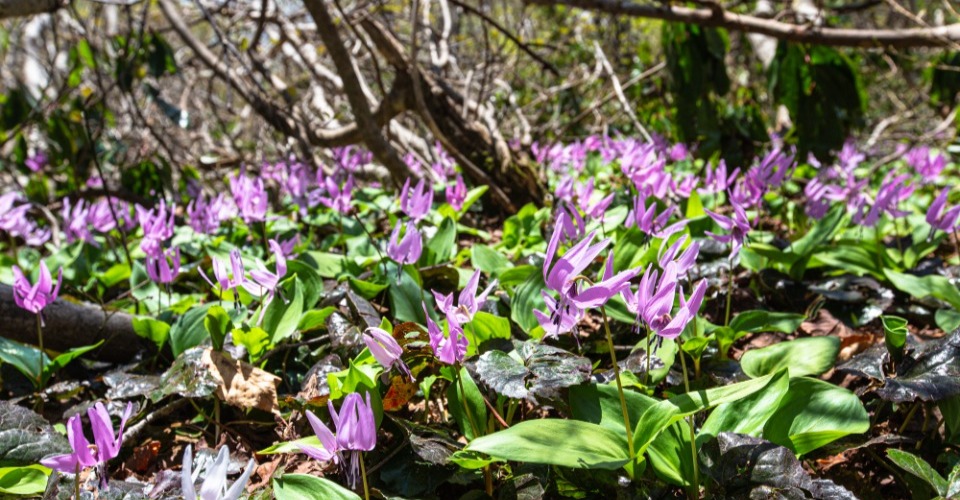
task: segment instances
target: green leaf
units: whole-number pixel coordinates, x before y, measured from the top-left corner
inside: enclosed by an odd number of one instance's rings
[[[689,423],[685,421],[679,421],[674,423],[661,432],[647,449],[651,467],[656,475],[662,480],[670,484],[683,487],[692,485],[692,479],[694,475],[694,469],[691,451]]]
[[[312,266],[321,277],[333,279],[338,277],[344,273],[346,265],[345,259],[343,255],[319,251],[310,251],[301,255],[301,260]]]
[[[432,294],[424,292],[420,283],[419,273],[414,266],[404,266],[398,282],[396,278],[396,267],[391,266],[388,274],[391,276],[388,294],[394,318],[399,322],[414,322],[425,325],[426,321],[421,303],[421,297],[426,302],[427,310],[433,310]]]
[[[158,351],[162,350],[169,337],[171,328],[169,324],[163,321],[150,317],[133,317],[133,328],[136,334],[153,342],[157,347]]]
[[[590,383],[571,387],[569,393],[569,399],[572,416],[575,419],[596,424],[625,436],[625,428],[622,409],[617,388],[614,384],[594,384]],[[625,390],[624,395],[628,410],[628,414],[631,423],[637,423],[644,411],[658,402],[658,400],[631,390]]]
[[[249,358],[251,364],[257,364],[270,345],[270,335],[264,330],[258,327],[250,327],[246,325],[242,328],[236,328],[232,330],[233,342],[244,347],[247,351]]]
[[[357,500],[361,498],[351,491],[333,482],[328,479],[304,474],[285,474],[272,480],[274,499],[279,500],[312,500],[321,498],[327,500]]]
[[[316,435],[312,435],[295,440],[283,442],[275,444],[256,453],[259,455],[268,455],[281,454],[300,453],[301,445],[304,445],[317,448],[322,448],[323,446]]]
[[[546,305],[540,292],[546,287],[541,272],[532,272],[526,280],[516,288],[511,304],[511,319],[526,332],[529,334],[535,327],[540,326],[532,311],[535,309],[546,310]]]
[[[795,331],[806,317],[801,314],[780,312],[761,310],[749,310],[738,313],[730,322],[729,327],[737,332],[748,332],[752,333],[771,332],[791,333]]]
[[[304,309],[312,308],[318,301],[322,295],[324,290],[323,279],[314,268],[307,263],[299,260],[293,260],[286,263],[288,267],[286,276],[296,276],[300,283],[300,289],[303,296],[303,305]]]
[[[948,303],[956,310],[960,310],[960,291],[946,277],[938,275],[929,275],[921,277],[897,272],[890,269],[884,269],[884,273],[894,287],[918,299],[922,299],[928,296],[932,296]]]
[[[225,309],[219,305],[215,305],[208,309],[207,314],[204,320],[204,325],[212,341],[214,350],[222,350],[225,337],[233,328],[233,324],[229,315]]]
[[[481,185],[468,190],[467,194],[458,213],[462,214],[469,210],[472,205],[476,203],[480,198],[490,187],[486,185]]]
[[[496,277],[502,271],[514,266],[507,257],[488,246],[479,244],[471,246],[471,266],[478,269],[491,276]]]
[[[791,379],[788,392],[777,411],[771,416],[764,429],[763,438],[789,448],[800,456],[847,435],[863,433],[869,429],[869,417],[858,397],[848,390],[820,380],[803,377]]]
[[[687,416],[721,404],[732,402],[746,397],[760,390],[768,384],[775,374],[765,376],[725,386],[681,394],[660,402],[648,408],[641,416],[635,428],[634,435],[634,448],[638,456],[642,454],[659,433],[674,423]]]
[[[301,317],[297,325],[297,330],[303,332],[315,330],[325,326],[328,317],[337,310],[334,306],[329,306],[322,309],[306,311]]]
[[[946,494],[946,498],[957,498],[960,494],[960,465],[958,465],[953,468],[947,479],[948,486]]]
[[[303,286],[298,278],[292,278],[293,289],[292,298],[287,294],[288,300],[284,301],[279,292],[265,309],[262,325],[263,329],[271,335],[271,344],[275,345],[297,331],[297,326],[303,313],[304,305]]]
[[[907,320],[898,316],[884,315],[880,318],[884,329],[885,337],[885,344],[889,353],[895,362],[899,362],[903,356],[908,333],[907,326]]]
[[[489,340],[494,339],[511,339],[509,319],[491,314],[483,311],[479,311],[475,315],[473,319],[468,325],[464,327],[464,331],[469,341],[467,356],[471,356],[477,353],[480,345]]]
[[[427,242],[420,260],[421,267],[427,267],[444,263],[450,260],[456,251],[456,222],[450,218],[444,218],[437,230],[436,234]]]
[[[539,464],[548,464],[573,468],[617,470],[630,461],[624,436],[599,425],[575,420],[549,419],[550,418],[524,421],[496,433],[473,440],[465,447],[465,451],[483,452],[496,459]]]
[[[480,436],[485,432],[488,414],[483,398],[476,384],[465,367],[459,371],[464,393],[460,389],[460,384],[452,383],[447,387],[448,410],[454,417],[458,424],[462,435],[469,440],[479,437],[473,428],[474,423],[478,428]],[[469,408],[469,416],[465,411],[465,406]]]
[[[34,347],[23,344],[0,337],[0,362],[9,364],[18,370],[36,386],[40,378],[38,371],[40,369],[40,350]],[[43,365],[46,366],[50,359],[43,353]]]
[[[382,284],[358,279],[351,276],[348,280],[354,290],[364,298],[370,300],[374,298],[389,286],[389,283]]]
[[[924,460],[911,453],[892,448],[887,450],[887,457],[898,466],[913,475],[925,481],[941,496],[947,495],[948,485],[947,481]]]
[[[789,369],[790,377],[799,377],[809,375],[820,375],[833,367],[840,348],[840,338],[827,336],[801,338],[775,344],[763,348],[750,350],[743,354],[740,361],[744,373],[751,377],[756,377],[774,373],[784,368]]]
[[[98,348],[105,342],[102,340],[93,345],[84,346],[73,348],[57,356],[51,361],[45,364],[43,370],[43,384],[45,385],[51,376],[66,366],[75,359],[90,351]]]
[[[31,465],[22,467],[6,467],[0,468],[0,493],[11,495],[39,495],[45,491],[50,470],[40,465]]]
[[[717,436],[722,432],[731,432],[758,437],[762,434],[764,427],[769,419],[776,411],[789,388],[789,377],[787,371],[780,371],[769,382],[765,387],[755,393],[744,398],[717,406],[711,413],[702,426],[697,438],[698,445],[708,441],[710,437]]]
[[[204,323],[207,311],[216,304],[209,303],[198,307],[194,307],[176,321],[170,330],[170,344],[174,356],[178,356],[188,349],[202,344],[208,336]]]

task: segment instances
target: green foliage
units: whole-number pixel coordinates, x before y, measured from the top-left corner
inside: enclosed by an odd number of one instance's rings
[[[808,152],[825,159],[831,152],[839,149],[852,130],[862,125],[865,101],[860,82],[854,65],[848,57],[832,47],[815,45],[810,46],[781,41],[769,70],[770,76],[770,89],[777,103],[786,106],[795,125],[791,132],[796,137],[799,155],[802,159]]]
[[[782,369],[787,369],[791,377],[797,377],[811,375],[820,375],[832,368],[840,349],[840,339],[836,337],[825,337],[800,338],[790,341],[777,343],[763,348],[751,350],[743,354],[740,361],[742,369],[748,376],[756,377],[774,373]]]
[[[960,88],[960,52],[954,51],[941,53],[930,66],[925,76],[930,81],[930,103],[937,106],[951,107],[955,105]]]
[[[362,497],[328,479],[304,474],[283,474],[282,476],[276,477],[272,480],[273,493],[276,500],[310,500],[320,498],[332,500],[358,500]]]

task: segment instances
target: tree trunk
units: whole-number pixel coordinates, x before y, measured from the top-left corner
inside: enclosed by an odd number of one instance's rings
[[[43,13],[52,12],[62,7],[66,3],[61,0],[0,0],[0,19],[28,16]]]
[[[61,352],[76,347],[95,344],[101,340],[105,341],[101,347],[87,355],[100,360],[114,362],[130,362],[140,353],[156,351],[155,346],[135,333],[132,324],[133,317],[125,312],[109,311],[90,305],[74,303],[59,299],[43,309],[45,349]],[[36,345],[37,340],[35,315],[17,306],[14,301],[12,287],[0,283],[0,336],[19,342]]]

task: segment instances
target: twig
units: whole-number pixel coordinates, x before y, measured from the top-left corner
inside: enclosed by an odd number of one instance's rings
[[[652,138],[645,128],[639,120],[630,104],[624,95],[622,87],[609,61],[603,52],[598,42],[594,41],[594,47],[596,56],[599,61],[610,78],[613,86],[614,92],[621,104],[624,110],[631,119],[636,127],[647,142],[651,142]]]

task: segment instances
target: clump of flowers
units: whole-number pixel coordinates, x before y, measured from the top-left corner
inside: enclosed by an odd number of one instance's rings
[[[109,476],[107,468],[107,463],[118,455],[122,444],[124,426],[132,413],[133,407],[132,403],[128,403],[121,418],[119,429],[115,435],[111,417],[102,403],[98,403],[87,411],[94,439],[93,447],[84,434],[80,415],[75,415],[68,420],[67,426],[67,437],[73,452],[49,457],[40,461],[42,465],[63,473],[78,474],[80,470],[95,466],[100,483],[100,489],[107,489],[109,485]]]

